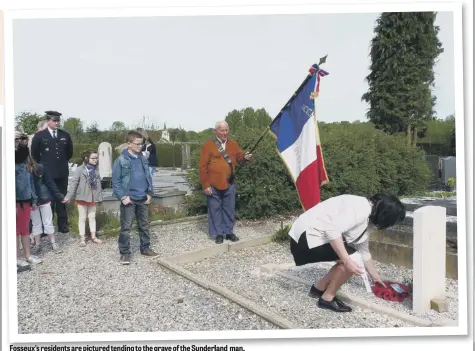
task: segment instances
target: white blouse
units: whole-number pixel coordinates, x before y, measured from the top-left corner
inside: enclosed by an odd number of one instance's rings
[[[316,205],[305,212],[294,222],[290,230],[289,235],[297,242],[305,230],[309,249],[323,245],[340,236],[351,246],[361,253],[365,261],[371,259],[371,255],[369,249],[369,236],[375,228],[369,222],[372,206],[368,199],[362,196],[350,195],[340,195],[326,200]],[[364,235],[357,242],[353,243],[365,230]]]

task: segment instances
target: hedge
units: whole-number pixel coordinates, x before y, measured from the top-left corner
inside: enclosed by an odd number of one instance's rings
[[[389,192],[399,196],[426,190],[430,179],[430,170],[423,151],[407,145],[405,138],[387,135],[373,127],[362,126],[353,128],[342,128],[331,131],[332,136],[326,139],[325,135],[321,135],[325,165],[330,182],[322,187],[322,200],[340,194],[352,194],[368,196],[378,192]],[[274,137],[266,136],[253,153],[255,158],[246,166],[238,168],[236,182],[237,188],[236,213],[237,219],[257,219],[302,210],[294,184],[276,150],[276,143]],[[192,154],[192,162],[195,169],[188,177],[195,190],[194,194],[188,197],[186,203],[189,215],[207,213],[206,199],[199,183],[198,169],[199,149]],[[242,146],[256,140],[262,131],[256,130],[234,136]]]
[[[158,161],[160,167],[182,167],[182,156],[181,145],[179,144],[171,145],[173,144],[156,144]],[[83,163],[82,162],[80,155],[82,152],[88,149],[98,149],[99,143],[79,143],[73,145],[73,154],[72,158],[70,162],[77,164]],[[120,144],[112,144],[113,153],[113,157],[112,162],[120,155],[114,149]],[[190,144],[190,149],[194,150],[200,147],[200,145],[194,144]]]

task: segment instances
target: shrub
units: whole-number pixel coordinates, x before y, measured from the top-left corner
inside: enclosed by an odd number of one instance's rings
[[[325,199],[340,194],[370,195],[379,192],[388,192],[399,196],[426,190],[431,174],[423,152],[415,148],[408,146],[404,137],[391,136],[373,128],[355,128],[353,129],[343,129],[338,132],[340,138],[333,138],[327,141],[323,140],[322,146],[326,169],[330,181],[327,185],[322,187],[322,198]]]
[[[326,134],[322,133],[322,146],[326,168],[330,182],[322,187],[322,200],[341,194],[352,194],[366,196],[379,192],[389,192],[399,196],[426,190],[431,174],[423,152],[416,148],[407,145],[406,138],[388,135],[368,124],[362,123],[357,125],[345,125],[326,127]],[[237,186],[236,213],[237,219],[249,219],[264,218],[296,211],[302,211],[295,186],[276,150],[276,143],[274,137],[266,136],[253,153],[255,158],[246,166],[237,168]],[[199,148],[191,154],[192,165],[195,170],[189,174],[188,178],[195,191],[185,202],[189,215],[204,214],[207,210],[206,198],[202,191],[198,174]],[[236,132],[235,138],[241,146],[250,143],[251,148],[263,130],[248,130],[241,132],[242,128]]]
[[[289,212],[299,208],[300,204],[294,185],[276,150],[275,141],[272,137],[266,136],[261,142],[253,153],[254,157],[249,164],[236,168],[236,184],[237,188],[236,207],[236,219],[253,219],[270,217],[275,215]],[[199,180],[198,167],[200,149],[196,149],[191,155],[191,160],[193,171],[189,173],[188,179],[195,191],[191,196],[187,197],[186,206],[190,215],[203,214],[207,211],[206,197],[203,193]],[[248,145],[252,146],[263,130],[248,130],[235,136],[241,147]]]
[[[120,227],[120,219],[115,214],[110,211],[104,211],[99,205],[96,211],[96,231],[106,232]],[[78,236],[79,235],[78,222],[79,217],[77,207],[74,202],[66,205],[68,215],[68,219],[70,227],[70,231]],[[89,223],[90,222],[86,221],[86,235],[89,236],[90,234]]]
[[[160,144],[156,144],[157,151],[157,155],[159,167],[182,167],[182,150],[180,144],[171,145],[173,144]],[[79,155],[84,151],[88,149],[98,149],[100,143],[75,143],[73,146],[73,155],[70,162],[77,164],[82,164],[82,160]],[[115,151],[115,148],[121,144],[111,144],[113,150],[112,157],[112,163],[119,155],[119,153]],[[189,149],[193,150],[199,148],[199,145],[192,144]]]

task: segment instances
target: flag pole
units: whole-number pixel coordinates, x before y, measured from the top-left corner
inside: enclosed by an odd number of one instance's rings
[[[266,128],[261,135],[252,148],[248,153],[252,153],[268,131],[269,131],[273,124],[283,112],[300,92],[313,75],[313,74],[318,73],[318,71],[314,73],[309,72],[307,76],[292,96],[273,120]],[[320,58],[318,66],[319,66],[326,62],[326,59],[328,55],[323,56],[325,57]],[[247,149],[248,145],[245,145],[247,146],[243,149]]]

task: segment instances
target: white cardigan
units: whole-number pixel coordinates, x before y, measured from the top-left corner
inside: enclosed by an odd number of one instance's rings
[[[342,236],[348,244],[356,249],[363,257],[365,261],[371,259],[368,239],[371,232],[375,230],[374,226],[369,224],[369,217],[371,213],[372,206],[368,199],[362,196],[348,195],[341,195],[326,200],[311,208],[298,217],[291,227],[289,234],[297,243],[305,230],[309,249],[329,243],[332,240]],[[367,231],[357,242],[353,243],[365,230]]]

